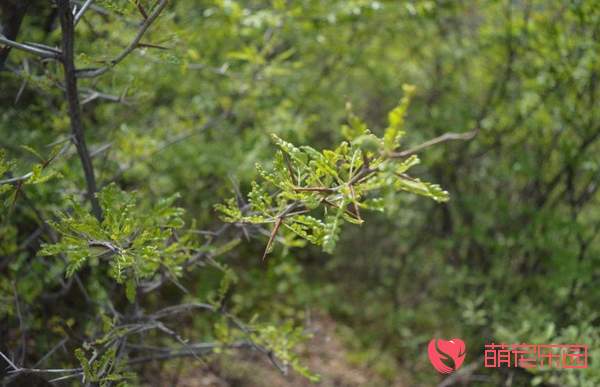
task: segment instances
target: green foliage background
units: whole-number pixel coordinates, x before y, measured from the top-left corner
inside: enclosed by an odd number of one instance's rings
[[[333,0],[261,1],[172,1],[143,38],[145,44],[101,77],[79,81],[86,138],[91,151],[105,219],[100,223],[89,212],[82,169],[73,145],[60,65],[13,49],[0,76],[1,215],[0,232],[0,351],[31,366],[63,339],[66,347],[45,361],[48,368],[82,367],[88,382],[138,384],[145,382],[144,366],[129,366],[116,344],[142,310],[150,313],[180,303],[204,303],[212,313],[196,312],[148,333],[145,340],[174,349],[182,338],[215,343],[217,352],[229,351],[239,339],[249,339],[268,349],[309,378],[315,378],[293,349],[304,335],[301,327],[308,311],[332,316],[350,350],[350,361],[373,368],[385,386],[402,377],[407,385],[432,385],[440,380],[426,359],[426,343],[433,337],[461,337],[468,345],[467,363],[476,362],[486,342],[587,343],[591,366],[584,370],[519,371],[477,370],[493,386],[513,377],[522,385],[599,386],[600,337],[598,307],[600,300],[600,119],[599,115],[600,7],[596,1],[399,1]],[[95,67],[116,56],[133,38],[141,16],[134,1],[99,0],[76,27],[76,67]],[[53,19],[53,6],[33,1],[16,40],[60,47],[60,30]],[[448,132],[475,134],[472,140],[440,143],[419,151],[420,160],[388,157]],[[367,157],[377,171],[371,185],[354,193],[344,188]],[[290,203],[301,203],[302,214],[288,216]],[[394,176],[405,163],[413,178]],[[324,192],[297,192],[299,186],[333,190]],[[287,208],[280,233],[272,227]],[[231,320],[248,323],[250,334]],[[402,190],[445,201],[440,203]],[[330,198],[337,210],[322,201]]]

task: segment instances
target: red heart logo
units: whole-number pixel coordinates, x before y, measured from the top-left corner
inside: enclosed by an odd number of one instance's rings
[[[459,369],[463,363],[466,355],[466,348],[465,344],[461,339],[455,338],[450,340],[436,339],[434,338],[429,342],[428,349],[429,360],[437,371],[443,374],[449,374]]]

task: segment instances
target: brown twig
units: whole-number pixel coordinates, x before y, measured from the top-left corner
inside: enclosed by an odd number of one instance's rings
[[[317,192],[330,194],[328,193],[334,193],[335,191],[334,189],[326,187],[294,187],[294,191],[299,192]]]
[[[423,150],[429,147],[445,142],[458,140],[467,141],[473,139],[478,133],[481,128],[478,127],[470,131],[463,133],[457,133],[449,132],[425,142],[412,148],[400,152],[396,152],[389,155],[390,158],[405,158],[414,154],[418,153]]]

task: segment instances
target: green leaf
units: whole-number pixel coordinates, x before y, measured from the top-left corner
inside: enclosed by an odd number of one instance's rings
[[[357,116],[352,112],[352,107],[350,103],[346,104],[347,116],[348,125],[342,125],[341,130],[342,134],[344,138],[350,141],[354,140],[357,137],[368,134],[370,133],[367,126],[365,122],[363,121]]]
[[[353,144],[357,145],[363,152],[370,152],[373,154],[378,154],[382,144],[381,140],[372,134],[362,135],[357,137],[353,140]]]
[[[340,227],[340,220],[341,220],[345,205],[344,205],[339,208],[334,216],[328,216],[325,225],[325,234],[323,240],[323,250],[328,253],[332,254],[336,246],[339,239]]]
[[[424,182],[416,178],[406,177],[399,177],[395,184],[396,189],[404,190],[410,192],[420,195],[429,197],[438,202],[445,202],[449,200],[449,196],[448,192],[443,190],[439,185],[430,183]]]
[[[403,85],[404,96],[400,102],[388,115],[389,126],[385,131],[383,140],[386,151],[390,152],[399,146],[400,140],[404,134],[404,130],[403,132],[405,115],[415,90],[415,87],[411,85]]]
[[[75,357],[77,358],[84,373],[84,376],[87,381],[91,382],[95,381],[95,376],[92,372],[92,370],[89,365],[88,361],[82,348],[76,348],[74,352]]]
[[[31,147],[27,145],[21,145],[20,147],[25,150],[29,152],[39,159],[40,162],[45,162],[45,160],[42,156],[41,154]]]
[[[133,304],[135,302],[136,294],[136,290],[137,286],[136,282],[134,278],[129,278],[126,283],[126,296],[129,302]]]
[[[49,172],[43,173],[48,170],[41,164],[35,164],[32,170],[32,175],[27,179],[26,184],[40,184],[45,182],[58,175],[56,172]]]
[[[308,156],[298,148],[292,144],[283,140],[273,133],[271,136],[276,145],[284,152],[290,156],[294,161],[305,167],[308,160]]]
[[[411,155],[411,156],[407,158],[407,159],[396,165],[395,172],[397,174],[402,174],[404,173],[414,166],[420,163],[420,160],[417,155]]]
[[[231,223],[237,222],[241,220],[242,214],[238,206],[235,198],[230,198],[223,204],[219,203],[214,206],[215,210],[220,213],[220,217],[223,221]]]

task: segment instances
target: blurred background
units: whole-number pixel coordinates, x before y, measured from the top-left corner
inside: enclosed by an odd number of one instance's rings
[[[243,318],[280,324],[292,321],[313,335],[298,347],[302,364],[321,376],[321,386],[430,386],[445,382],[427,360],[427,344],[431,338],[462,338],[468,347],[462,374],[442,385],[521,386],[600,386],[600,236],[600,4],[594,0],[547,1],[543,0],[462,1],[275,0],[269,1],[206,0],[171,2],[144,39],[146,43],[103,78],[80,82],[88,145],[100,153],[94,162],[100,186],[112,181],[149,201],[178,192],[177,205],[186,209],[186,221],[199,229],[215,229],[221,225],[212,206],[233,195],[245,195],[256,177],[255,162],[268,166],[274,153],[270,132],[297,144],[329,149],[339,143],[349,107],[379,136],[387,123],[387,114],[402,97],[403,83],[417,87],[408,113],[403,146],[408,148],[448,132],[476,132],[472,140],[441,143],[423,151],[416,175],[439,184],[450,193],[450,201],[442,204],[408,194],[386,198],[386,212],[365,214],[365,225],[346,227],[332,256],[312,246],[277,246],[266,262],[260,260],[268,235],[241,241],[217,259],[235,271],[239,279],[229,296],[230,309]],[[35,158],[19,145],[41,149],[69,133],[65,102],[55,84],[62,70],[51,63],[36,63],[27,53],[12,51],[0,76],[0,146],[23,167]],[[295,373],[285,377],[263,359],[241,352],[200,360],[192,359],[147,365],[141,372],[140,385],[215,386],[311,385],[307,379]],[[119,52],[136,33],[130,21],[139,15],[132,1],[98,0],[77,28],[77,67],[89,67]],[[587,343],[590,366],[583,370],[484,369],[482,357],[485,342],[515,343]],[[27,192],[30,199],[50,212],[64,205],[63,194],[81,189],[82,175],[75,155],[60,163],[61,178]],[[54,9],[44,1],[32,1],[23,17],[17,40],[59,42]],[[9,269],[21,276],[18,286],[30,296],[22,301],[31,314],[30,337],[44,327],[34,317],[45,267],[23,265]],[[32,214],[17,208],[0,239],[4,255],[20,243]],[[186,276],[181,283],[198,298],[208,298],[221,281],[216,272],[204,270]],[[6,342],[19,323],[6,305],[3,310]],[[178,299],[176,285],[163,289],[152,302]],[[201,331],[206,323],[201,315],[184,321],[188,329]],[[6,297],[12,297],[11,281],[5,280]]]

